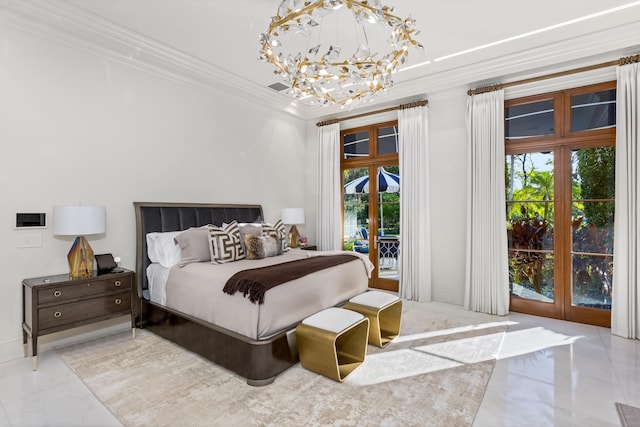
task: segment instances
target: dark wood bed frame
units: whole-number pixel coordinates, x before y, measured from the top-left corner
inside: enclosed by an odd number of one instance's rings
[[[147,267],[151,263],[147,255],[146,233],[176,231],[209,224],[220,225],[235,219],[239,222],[259,222],[263,220],[262,206],[258,205],[234,205],[214,204],[134,202],[136,222],[136,278],[139,300],[136,312],[136,325],[141,328],[145,328],[246,378],[248,384],[255,386],[267,385],[273,382],[276,375],[298,362],[297,346],[295,340],[295,327],[266,340],[254,340],[236,333],[150,301],[144,296],[148,286],[146,272]]]

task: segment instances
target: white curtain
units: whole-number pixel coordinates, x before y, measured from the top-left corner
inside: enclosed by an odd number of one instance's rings
[[[342,250],[342,242],[340,234],[341,226],[340,222],[341,218],[340,159],[340,127],[337,123],[319,127],[317,132],[318,148],[318,179],[317,204],[318,208],[317,235],[317,245],[319,250]]]
[[[400,281],[399,292],[401,297],[410,300],[426,302],[431,300],[431,256],[430,223],[429,158],[427,105],[399,110],[398,118],[400,182],[401,186],[400,211],[400,244],[399,249]]]
[[[505,212],[505,162],[504,139],[504,90],[469,96],[467,104],[468,163],[466,264],[464,305],[466,309],[486,313],[502,315],[508,314],[509,308],[507,231]]]
[[[616,136],[615,197],[614,240],[614,265],[611,330],[613,334],[628,338],[640,339],[640,295],[638,266],[640,262],[640,201],[638,194],[640,187],[640,151],[638,146],[640,129],[640,63],[619,66],[617,70],[617,113]]]

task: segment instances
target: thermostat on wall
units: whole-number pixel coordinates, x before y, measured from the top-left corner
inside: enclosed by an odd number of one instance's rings
[[[46,228],[46,213],[16,213],[16,228]]]

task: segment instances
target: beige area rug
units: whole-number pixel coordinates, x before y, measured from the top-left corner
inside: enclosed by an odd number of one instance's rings
[[[636,427],[640,426],[640,408],[635,407],[628,405],[620,403],[615,403],[623,427]]]
[[[460,320],[449,320],[445,310],[437,314],[436,305],[405,302],[401,337],[382,350],[369,345],[365,363],[347,378],[344,383],[339,383],[306,370],[298,364],[279,375],[273,384],[263,387],[252,387],[242,378],[145,330],[139,330],[136,340],[132,340],[130,333],[124,333],[58,350],[60,357],[84,382],[101,402],[126,426],[444,426],[471,426],[481,401],[506,329],[505,322],[499,317],[471,313]]]

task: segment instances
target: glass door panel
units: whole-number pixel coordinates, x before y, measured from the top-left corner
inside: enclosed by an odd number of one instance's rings
[[[572,163],[572,243],[571,260],[572,270],[571,305],[575,307],[583,307],[607,310],[611,310],[611,303],[613,272],[613,242],[615,146],[573,150],[571,157]]]
[[[398,164],[348,169],[343,170],[343,249],[369,255],[369,259],[376,267],[372,273],[370,287],[398,291],[399,271],[400,203],[399,170]]]
[[[391,166],[378,167],[378,185],[377,228],[378,276],[379,278],[397,282],[399,279],[399,264],[400,218],[400,188],[399,165],[389,165]]]
[[[555,285],[554,228],[554,153],[524,153],[507,155],[506,159],[507,221],[510,293],[514,297],[554,304],[556,298]]]
[[[343,231],[343,250],[352,250],[361,253],[369,253],[369,238],[368,234],[369,226],[369,186],[368,182],[369,178],[369,168],[357,168],[343,170]]]

